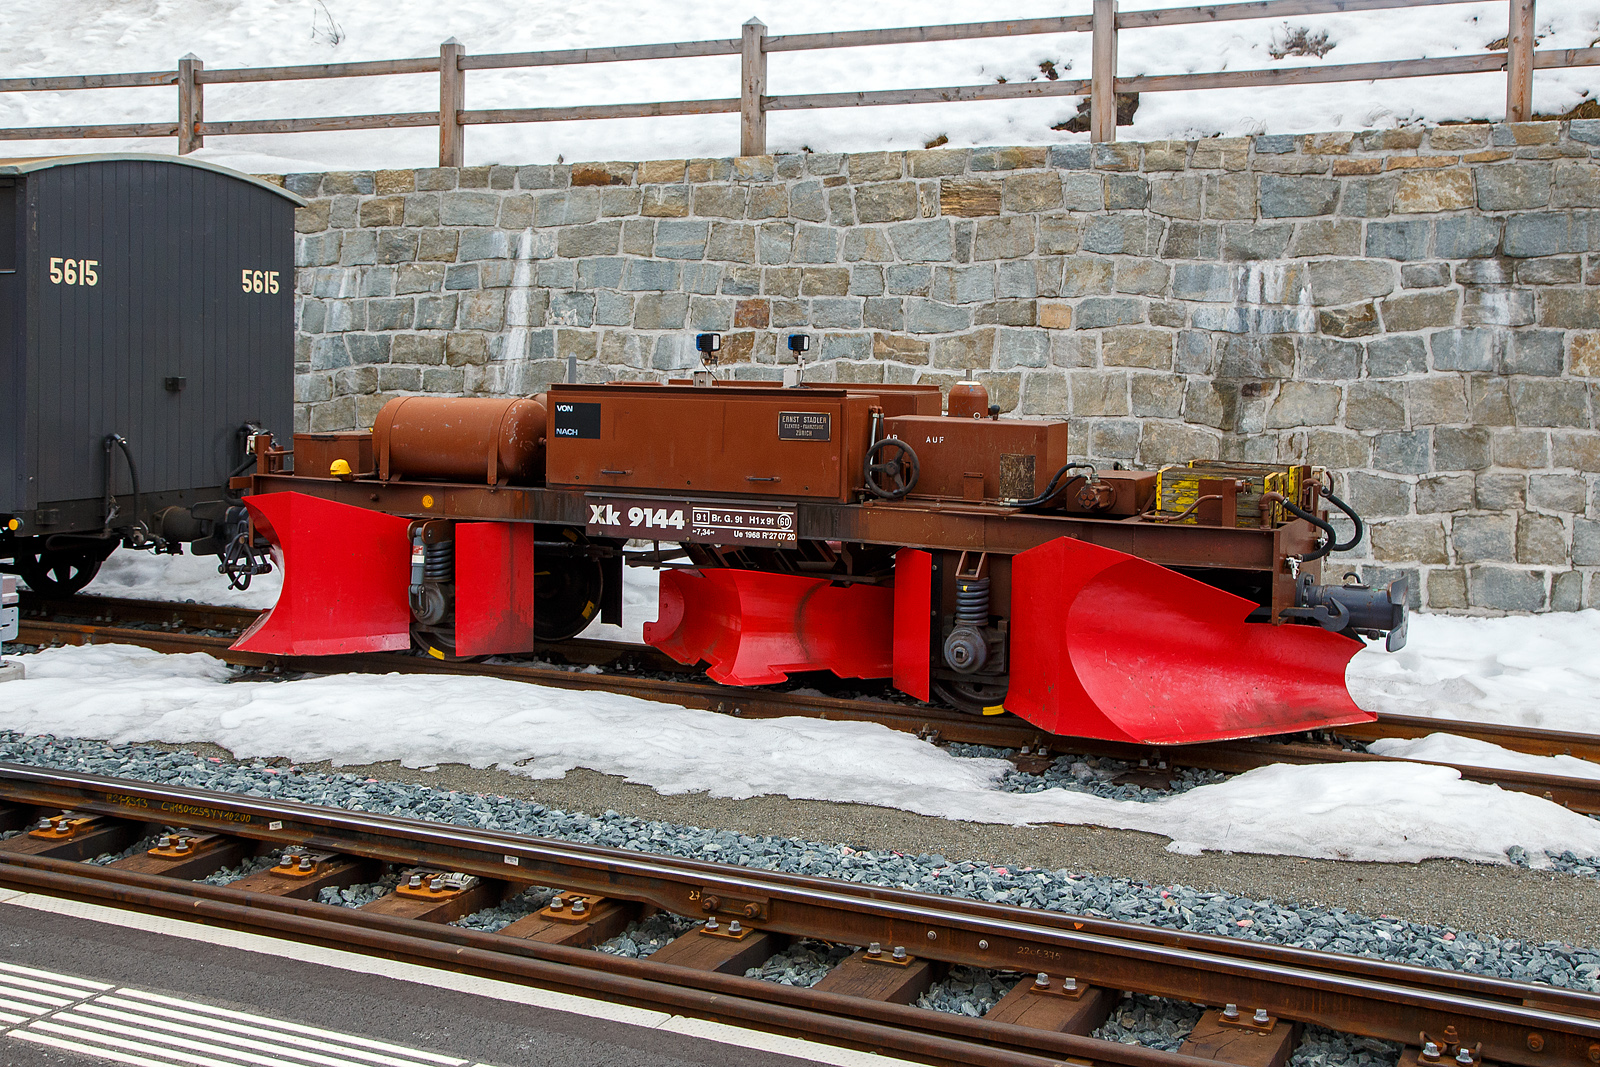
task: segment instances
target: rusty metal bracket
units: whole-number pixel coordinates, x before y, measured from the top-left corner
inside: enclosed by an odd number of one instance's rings
[[[1278,1022],[1277,1017],[1271,1015],[1264,1009],[1257,1009],[1252,1016],[1246,1016],[1241,1013],[1236,1005],[1228,1004],[1220,1014],[1218,1021],[1221,1026],[1261,1033],[1270,1033]]]
[[[224,839],[220,834],[205,832],[199,833],[187,828],[181,828],[169,834],[165,833],[159,837],[156,846],[147,850],[147,855],[169,859],[184,859],[221,844]]]
[[[396,895],[429,900],[444,900],[459,896],[477,885],[480,880],[477,876],[456,872],[445,872],[422,868],[415,868],[403,874],[402,881],[394,891]]]
[[[865,950],[862,957],[865,961],[903,968],[909,967],[919,959],[909,954],[903,946],[895,946],[891,953],[887,955],[883,953],[880,943],[874,941]]]
[[[336,859],[338,853],[315,851],[285,849],[278,862],[271,870],[274,875],[298,878],[313,878],[323,871],[325,865]]]
[[[69,840],[81,832],[98,828],[110,822],[106,817],[77,811],[66,811],[60,815],[43,819],[29,832],[29,836],[49,840]]]
[[[757,920],[764,921],[768,919],[769,900],[763,899],[739,898],[721,895],[710,888],[704,888],[690,893],[690,900],[698,901],[703,912],[713,915],[722,914],[734,916],[747,920]]]
[[[739,942],[756,930],[745,926],[738,920],[733,920],[724,926],[719,922],[715,916],[711,916],[700,926],[698,931],[701,935]]]
[[[1069,976],[1055,982],[1046,972],[1038,972],[1035,981],[1027,988],[1030,994],[1049,996],[1072,1000],[1080,1000],[1091,987],[1079,984],[1076,978]]]
[[[585,924],[591,922],[598,908],[607,902],[607,898],[595,895],[568,892],[556,895],[547,906],[537,913],[540,917],[553,922],[573,924]]]

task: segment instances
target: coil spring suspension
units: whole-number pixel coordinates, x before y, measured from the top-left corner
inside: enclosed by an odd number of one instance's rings
[[[988,625],[990,614],[990,580],[987,576],[976,578],[957,578],[957,605],[955,615],[956,623],[981,627]]]
[[[423,580],[447,583],[453,581],[454,573],[454,545],[452,540],[423,545]]]

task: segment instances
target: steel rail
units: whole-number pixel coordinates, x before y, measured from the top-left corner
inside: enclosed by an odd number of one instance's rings
[[[1485,1059],[1523,1065],[1600,1063],[1600,1024],[1600,997],[1544,986],[1001,905],[534,838],[492,831],[12,765],[0,765],[0,796],[9,802],[95,813],[147,823],[180,824],[279,845],[299,845],[394,863],[429,865],[501,881],[557,886],[649,903],[678,914],[722,913],[775,933],[856,944],[873,940],[906,947],[914,955],[973,966],[1072,975],[1093,985],[1211,1004],[1238,1003],[1347,1032],[1403,1042],[1453,1026],[1469,1046],[1481,1041]],[[9,861],[0,862],[0,884],[14,877]]]
[[[765,718],[801,715],[833,720],[878,722],[898,730],[967,743],[1074,751],[1160,766],[1164,763],[1236,773],[1275,763],[1404,762],[1451,768],[1467,779],[1544,797],[1584,814],[1600,814],[1600,780],[1351,751],[1332,745],[1240,740],[1163,749],[1111,742],[1055,737],[1017,720],[981,718],[933,707],[791,694],[774,690],[716,685],[649,648],[613,642],[571,641],[542,646],[541,654],[564,654],[582,662],[608,665],[624,658],[647,657],[651,670],[683,674],[682,680],[623,674],[591,674],[518,664],[445,663],[431,658],[380,653],[332,657],[280,657],[228,650],[231,638],[172,629],[150,630],[92,623],[47,622],[30,616],[46,612],[95,620],[141,621],[160,626],[240,630],[260,614],[249,609],[102,598],[28,598],[21,639],[30,643],[132,643],[164,652],[204,652],[236,665],[279,668],[310,673],[409,673],[487,676],[572,689],[613,692],[748,718]],[[1567,754],[1600,763],[1600,737],[1498,724],[1467,723],[1401,716],[1381,716],[1377,722],[1339,728],[1338,734],[1367,741],[1385,737],[1415,738],[1445,731],[1535,755]]]

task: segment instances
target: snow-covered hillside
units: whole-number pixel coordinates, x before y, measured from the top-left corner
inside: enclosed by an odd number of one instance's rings
[[[948,0],[941,4],[888,0],[864,6],[814,1],[708,0],[637,3],[620,0],[555,0],[533,5],[471,0],[11,0],[0,52],[5,77],[174,69],[178,56],[193,51],[211,68],[336,62],[432,55],[452,35],[475,53],[737,37],[740,23],[754,15],[782,34],[1086,13],[1090,0]],[[1445,6],[1123,32],[1119,72],[1124,75],[1327,64],[1478,53],[1507,33],[1507,3],[1490,0]],[[1369,83],[1145,95],[1127,137],[1141,139],[1382,127],[1417,121],[1501,118],[1504,110],[1503,74]],[[1040,78],[1046,61],[1065,77],[1087,77],[1089,36],[1077,34],[775,54],[770,58],[770,94],[972,84]],[[914,148],[944,136],[951,145],[1036,144],[1083,138],[1050,128],[1075,114],[1075,98],[773,113],[768,122],[773,151],[850,151]],[[467,106],[480,109],[736,96],[737,58],[710,58],[469,73]],[[467,131],[468,163],[726,156],[737,152],[737,116],[712,116],[487,127]],[[208,87],[205,116],[211,120],[432,110],[437,107],[436,75]],[[263,172],[429,165],[436,157],[436,131],[425,129],[210,139],[202,158]],[[174,88],[0,95],[0,127],[175,120]],[[1600,37],[1600,0],[1543,0],[1537,21],[1541,49],[1587,47]],[[1600,75],[1592,68],[1537,73],[1534,106],[1543,113],[1564,113],[1600,89]],[[176,150],[173,138],[138,141],[7,142],[0,155],[35,155],[67,151]],[[1331,45],[1322,57],[1271,55],[1300,30]],[[1123,9],[1181,6],[1173,0],[1125,0]]]

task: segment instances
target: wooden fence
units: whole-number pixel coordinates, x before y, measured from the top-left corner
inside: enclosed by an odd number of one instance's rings
[[[1120,12],[1116,0],[1093,0],[1093,13],[1077,16],[843,32],[769,36],[760,20],[745,22],[739,38],[645,45],[474,55],[453,38],[442,45],[438,57],[316,65],[208,70],[192,53],[179,60],[177,71],[0,79],[0,92],[178,86],[179,104],[177,122],[0,129],[0,140],[177,137],[180,155],[203,145],[205,137],[438,126],[440,166],[462,166],[465,128],[470,125],[735,113],[741,118],[740,155],[766,153],[766,114],[775,111],[1088,95],[1091,140],[1104,143],[1115,139],[1116,94],[1358,81],[1506,71],[1506,121],[1525,121],[1532,116],[1532,71],[1600,64],[1600,48],[1535,51],[1534,0],[1509,0],[1507,50],[1437,58],[1168,75],[1116,76],[1118,36],[1124,30],[1458,4],[1482,0],[1263,0],[1217,5]],[[1059,33],[1092,34],[1091,78],[913,89],[767,96],[767,55],[783,52]],[[637,103],[474,110],[464,107],[467,71],[667,59],[737,54],[742,62],[738,97]],[[440,79],[438,111],[323,117],[206,121],[203,92],[207,85],[436,73]]]

